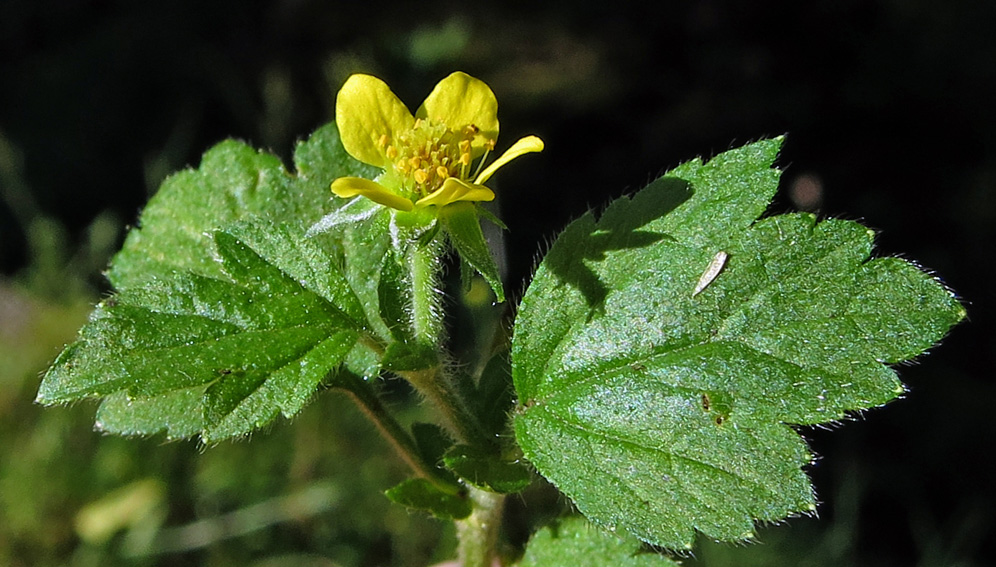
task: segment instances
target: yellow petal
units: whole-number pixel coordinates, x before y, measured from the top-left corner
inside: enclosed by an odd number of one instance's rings
[[[386,155],[385,141],[389,144],[394,141],[395,133],[410,130],[415,122],[411,113],[383,81],[370,75],[353,74],[345,83],[338,93],[336,101],[336,121],[344,148],[350,155],[362,162],[387,169],[392,162]]]
[[[457,201],[492,201],[495,197],[494,193],[488,188],[482,185],[474,184],[454,177],[446,178],[441,188],[415,202],[415,207],[423,207],[429,205],[444,206]]]
[[[483,184],[500,168],[512,160],[526,153],[539,152],[544,149],[544,144],[542,140],[535,136],[526,136],[517,141],[483,171],[478,176],[475,180],[475,184]]]
[[[353,177],[342,177],[334,180],[331,185],[332,192],[340,197],[346,198],[358,195],[365,197],[379,204],[403,211],[411,211],[415,207],[411,201],[390,191],[378,183],[366,179]]]
[[[458,132],[471,125],[477,129],[472,144],[472,153],[475,158],[484,152],[485,142],[497,140],[499,128],[497,116],[497,101],[495,95],[487,84],[462,72],[455,72],[438,83],[418,110],[415,116],[443,122],[450,130]]]

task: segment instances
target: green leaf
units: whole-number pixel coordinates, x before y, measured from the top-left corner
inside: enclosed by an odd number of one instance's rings
[[[498,493],[513,493],[522,491],[532,482],[531,472],[520,463],[505,461],[488,451],[465,445],[459,445],[450,449],[443,457],[443,463],[459,476],[475,486]]]
[[[491,435],[496,438],[508,438],[510,418],[509,414],[513,406],[514,393],[511,382],[510,366],[507,352],[503,352],[492,357],[488,362],[482,372],[471,400],[474,405],[474,411],[487,434]],[[466,382],[471,383],[469,377]]]
[[[439,214],[439,219],[451,242],[462,260],[479,272],[493,289],[499,302],[503,302],[505,298],[501,279],[497,265],[491,253],[483,234],[475,205],[469,202],[457,202],[441,208]]]
[[[441,463],[443,455],[453,444],[451,438],[441,426],[433,423],[427,423],[417,422],[412,425],[412,434],[419,452],[427,463],[435,465]]]
[[[344,271],[349,282],[364,308],[375,334],[386,341],[392,337],[391,324],[383,320],[384,313],[380,305],[380,299],[382,275],[381,269],[389,255],[393,257],[389,226],[391,217],[386,208],[377,206],[372,215],[361,220],[349,223],[341,228],[341,240],[344,256]],[[399,265],[399,271],[392,275],[389,284],[396,290],[402,286],[402,272]],[[361,207],[366,207],[365,199],[355,199],[348,207],[356,207],[355,202]],[[356,372],[361,375],[372,375],[364,372]]]
[[[345,315],[358,325],[368,325],[366,314],[350,283],[345,276],[339,261],[313,240],[296,234],[286,227],[258,221],[235,224],[224,229],[229,233],[238,238],[269,263],[280,267],[281,271],[307,289],[317,294],[342,310]]]
[[[388,345],[381,361],[381,368],[391,372],[401,372],[421,370],[435,367],[439,365],[439,356],[432,346],[422,343],[414,342],[395,342]]]
[[[526,549],[525,554],[519,565],[523,567],[677,567],[681,564],[662,555],[643,548],[639,540],[632,538],[623,538],[592,525],[580,517],[572,517],[564,520],[553,526],[545,528],[533,536]]]
[[[568,495],[588,518],[604,526],[623,529],[649,543],[674,548],[690,548],[696,530],[721,541],[751,538],[754,520],[771,521],[816,509],[811,486],[803,470],[812,460],[807,446],[791,426],[831,422],[856,411],[886,403],[904,391],[889,364],[910,359],[936,343],[965,313],[950,291],[908,262],[893,257],[870,260],[873,232],[852,221],[818,220],[810,214],[781,215],[755,222],[776,190],[779,172],[770,168],[782,140],[776,138],[729,151],[708,162],[685,163],[633,197],[616,200],[597,221],[590,213],[570,225],[551,248],[522,300],[515,325],[512,358],[513,381],[519,400],[514,425],[519,444],[536,469]]]
[[[342,148],[334,123],[321,128],[295,149],[296,176],[288,173],[278,158],[234,141],[225,141],[205,153],[199,168],[183,171],[168,178],[143,212],[139,222],[113,260],[108,275],[119,293],[100,304],[77,342],[66,348],[47,375],[38,393],[42,403],[61,403],[84,397],[105,397],[97,416],[101,429],[128,434],[151,434],[165,429],[169,437],[185,437],[199,433],[208,441],[242,434],[271,420],[277,413],[292,416],[313,394],[321,381],[342,362],[360,376],[376,376],[381,365],[378,356],[358,334],[380,342],[390,336],[379,314],[376,294],[380,263],[388,237],[382,207],[364,207],[364,200],[345,201],[332,197],[328,186],[333,178],[346,175],[372,177],[376,170],[351,158]]]
[[[446,492],[437,487],[427,480],[422,478],[409,479],[386,491],[385,495],[393,502],[400,504],[409,508],[427,511],[440,519],[449,520],[459,519],[467,517],[472,511],[471,501],[464,495]]]
[[[66,402],[85,397],[106,397],[98,413],[98,426],[107,431],[126,434],[150,434],[165,430],[170,437],[183,437],[198,433],[209,442],[246,433],[271,421],[276,415],[293,416],[304,406],[324,379],[337,368],[356,343],[364,324],[351,317],[358,311],[355,297],[351,298],[341,276],[324,272],[315,267],[335,269],[311,253],[308,243],[296,242],[283,231],[268,232],[259,226],[241,225],[232,230],[257,245],[256,250],[233,234],[219,230],[211,235],[222,280],[191,273],[176,273],[124,291],[102,302],[80,333],[80,339],[63,352],[44,377],[37,399],[46,404]],[[301,253],[295,256],[282,255],[287,246]]]
[[[145,284],[178,271],[218,278],[223,276],[212,256],[211,232],[241,221],[260,219],[282,227],[293,234],[302,234],[331,209],[337,209],[345,202],[331,197],[329,184],[335,177],[347,175],[370,176],[375,172],[347,155],[342,147],[333,124],[319,129],[305,142],[298,146],[295,156],[298,175],[289,174],[277,157],[254,149],[240,142],[230,140],[221,143],[206,152],[198,169],[188,169],[168,177],[143,211],[138,228],[131,230],[121,250],[113,259],[107,276],[118,291]]]

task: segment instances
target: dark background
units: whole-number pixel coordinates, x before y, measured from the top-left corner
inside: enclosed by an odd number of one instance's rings
[[[434,2],[406,3],[183,1],[176,2],[1,0],[0,19],[0,268],[9,281],[22,281],[39,251],[39,218],[67,236],[67,256],[91,235],[95,217],[115,226],[118,239],[166,174],[196,164],[202,151],[226,137],[239,138],[288,158],[295,142],[332,117],[334,93],[351,72],[364,71],[383,78],[414,108],[441,77],[459,68],[488,82],[498,97],[503,130],[499,148],[528,133],[541,135],[548,149],[506,168],[495,182],[507,235],[511,287],[522,289],[539,251],[571,218],[642,186],[667,168],[697,155],[708,156],[761,137],[789,133],[780,162],[786,173],[772,212],[800,209],[855,219],[881,231],[878,254],[907,256],[937,274],[965,300],[970,320],[955,329],[944,345],[899,371],[910,391],[907,397],[832,430],[805,430],[821,460],[811,470],[821,498],[820,521],[794,520],[760,539],[780,541],[788,532],[798,548],[832,545],[838,565],[993,565],[985,544],[994,538],[992,448],[994,229],[996,225],[996,3],[987,1],[849,0],[834,2],[508,2],[502,5]],[[61,286],[57,270],[31,284],[50,291]],[[95,292],[108,291],[93,266],[84,278]],[[754,553],[746,548],[721,548],[716,556]]]

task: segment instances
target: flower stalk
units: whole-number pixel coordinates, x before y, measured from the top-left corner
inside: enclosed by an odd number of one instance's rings
[[[331,191],[340,198],[364,198],[386,208],[391,216],[393,253],[401,270],[399,285],[406,297],[406,315],[398,317],[396,308],[390,317],[404,328],[391,328],[398,345],[389,344],[379,351],[382,357],[393,348],[432,352],[413,366],[396,365],[391,371],[409,382],[438,412],[441,424],[458,444],[489,450],[495,447],[465,396],[468,389],[461,388],[446,371],[442,301],[439,283],[444,257],[452,247],[460,254],[461,262],[480,272],[503,301],[501,278],[482,234],[475,202],[494,200],[496,194],[484,184],[503,166],[522,155],[543,150],[543,141],[534,135],[521,138],[490,164],[486,162],[495,148],[498,134],[497,101],[489,86],[465,73],[454,73],[440,81],[413,115],[382,80],[368,75],[351,75],[336,97],[336,121],[343,147],[353,158],[383,170],[376,178],[340,177],[331,182]],[[471,502],[471,514],[458,521],[459,555],[463,567],[492,567],[505,497],[466,484],[459,489]],[[449,492],[454,487],[433,463],[426,463],[410,435],[388,414],[373,393],[361,383],[358,388],[346,388],[414,472]]]
[[[435,465],[427,462],[420,454],[412,437],[390,413],[384,406],[378,396],[372,391],[370,387],[356,376],[352,381],[341,387],[352,399],[357,406],[377,428],[382,437],[387,441],[398,455],[412,470],[416,475],[430,481],[439,488],[445,491],[451,491],[455,488],[452,483],[441,475]]]

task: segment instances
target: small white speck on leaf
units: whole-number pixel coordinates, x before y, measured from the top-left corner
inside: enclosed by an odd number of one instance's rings
[[[724,268],[729,255],[724,251],[718,251],[715,255],[706,269],[701,276],[692,294],[692,298],[699,294],[715,280]]]

